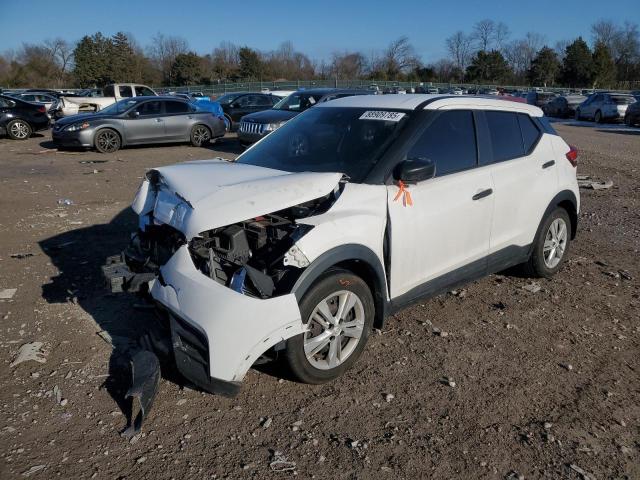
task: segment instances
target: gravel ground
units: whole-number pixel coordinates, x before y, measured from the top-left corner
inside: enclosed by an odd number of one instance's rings
[[[89,152],[55,152],[48,134],[21,143],[0,139],[0,295],[13,298],[0,300],[0,478],[276,478],[395,479],[399,478],[464,479],[640,479],[640,262],[638,252],[640,245],[640,130],[601,128],[568,122],[557,126],[562,136],[581,150],[579,173],[615,182],[611,190],[583,190],[579,234],[564,269],[552,280],[535,281],[509,275],[494,275],[406,310],[388,320],[385,330],[372,335],[364,355],[346,377],[325,386],[308,386],[280,379],[277,366],[250,370],[240,396],[230,400],[184,388],[172,377],[163,379],[156,402],[141,435],[129,441],[119,436],[126,424],[121,400],[129,379],[124,354],[130,341],[154,318],[131,297],[108,294],[103,290],[99,267],[107,256],[120,252],[136,222],[127,207],[146,169],[185,160],[235,156],[239,152],[233,138],[203,150],[181,145],[127,149],[110,156]],[[40,358],[11,366],[22,344],[42,342]]]

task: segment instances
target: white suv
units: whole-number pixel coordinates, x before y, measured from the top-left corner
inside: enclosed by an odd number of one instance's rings
[[[338,377],[358,360],[373,327],[381,328],[387,316],[415,302],[508,267],[521,265],[530,275],[548,277],[558,272],[576,232],[579,204],[576,170],[577,152],[559,137],[536,106],[491,98],[436,95],[387,95],[346,97],[309,109],[243,153],[235,162],[215,160],[182,163],[149,171],[133,203],[141,227],[124,255],[127,265],[115,265],[108,276],[115,289],[136,290],[144,284],[170,324],[171,345],[179,371],[198,386],[213,392],[234,395],[250,366],[266,356],[284,355],[294,375],[303,382],[321,383]]]

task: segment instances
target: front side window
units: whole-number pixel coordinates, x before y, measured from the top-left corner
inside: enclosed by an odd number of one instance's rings
[[[277,110],[295,111],[299,112],[308,109],[317,103],[323,95],[300,92],[295,92],[279,101],[273,108]]]
[[[136,97],[137,96],[155,96],[154,92],[150,89],[146,87],[142,86],[135,86]]]
[[[147,116],[160,115],[161,113],[162,106],[160,101],[148,101],[150,102],[145,102],[140,105],[137,109],[141,116]]]
[[[119,91],[120,97],[124,98],[128,98],[133,96],[132,94],[132,90],[130,86],[125,86],[121,85],[120,87],[119,85]]]
[[[103,91],[105,97],[111,97],[115,96],[114,86],[113,85],[109,85],[105,87]]]
[[[251,106],[266,107],[270,107],[272,104],[268,96],[264,95],[253,95],[251,101]]]
[[[440,113],[428,127],[408,153],[408,158],[424,158],[432,160],[436,165],[436,176],[441,176],[475,167],[477,163],[477,152],[474,122],[472,112],[463,110],[453,110]]]
[[[517,113],[498,111],[486,111],[485,116],[490,135],[493,152],[493,162],[499,162],[523,156],[524,155],[522,137]]]
[[[99,111],[99,113],[103,115],[111,115],[123,113],[136,105],[138,103],[132,99],[125,99],[117,102]]]
[[[226,94],[216,99],[216,101],[222,105],[227,105],[231,103],[236,99],[238,98],[239,94]]]
[[[289,121],[284,125],[270,134],[257,144],[237,158],[236,163],[247,164],[291,172],[336,172],[346,174],[353,183],[361,183],[409,120],[411,113],[398,111],[386,115],[389,111],[374,111],[364,108],[327,107],[311,109]]]

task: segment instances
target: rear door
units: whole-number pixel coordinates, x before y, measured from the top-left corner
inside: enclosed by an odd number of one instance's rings
[[[165,107],[164,120],[164,131],[166,140],[181,141],[185,141],[189,139],[194,108],[187,102],[178,100],[164,100]]]
[[[164,129],[162,115],[162,102],[157,100],[139,103],[134,109],[132,113],[136,112],[139,116],[125,116],[122,121],[124,126],[126,143],[130,144],[136,144],[152,142],[164,135]]]
[[[481,164],[489,166],[495,192],[495,202],[491,233],[490,250],[493,269],[499,268],[502,263],[512,261],[515,257],[524,256],[533,240],[542,217],[547,207],[558,191],[558,176],[554,153],[549,136],[543,134],[528,114],[500,111],[479,111],[477,115],[480,126],[479,131],[482,138],[481,147]]]
[[[467,110],[451,110],[440,112],[434,112],[427,120],[426,128],[418,138],[407,154],[407,158],[428,158],[436,163],[436,177],[408,187],[412,202],[398,194],[399,188],[396,184],[388,186],[388,207],[391,237],[389,242],[391,251],[390,284],[391,298],[402,296],[408,301],[451,285],[461,280],[481,276],[486,272],[486,257],[488,253],[493,206],[491,175],[488,169],[477,168],[477,148],[473,114]]]

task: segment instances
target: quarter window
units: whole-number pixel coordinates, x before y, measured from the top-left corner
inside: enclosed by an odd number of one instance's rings
[[[419,157],[431,159],[436,165],[436,175],[441,176],[475,167],[477,163],[477,152],[475,132],[473,117],[471,111],[456,110],[440,113],[413,146],[408,154],[408,158],[415,158]]]
[[[522,137],[517,114],[509,112],[487,111],[485,115],[490,135],[493,151],[493,163],[524,156]]]
[[[538,129],[533,122],[529,115],[523,114],[517,114],[522,136],[524,147],[524,154],[526,155],[530,154],[533,149],[538,141],[540,134]]]
[[[128,98],[133,96],[132,94],[132,90],[130,86],[119,86],[119,93],[121,98]]]

